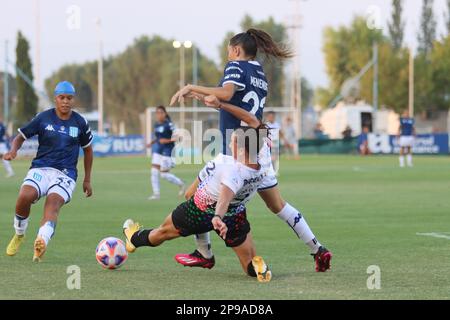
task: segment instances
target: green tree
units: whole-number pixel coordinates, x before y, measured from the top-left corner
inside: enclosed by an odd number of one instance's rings
[[[434,0],[423,0],[421,19],[419,31],[418,36],[418,50],[419,54],[424,55],[427,59],[433,48],[433,44],[436,38],[436,27],[437,23],[433,12],[433,8]]]
[[[440,42],[436,42],[431,55],[431,63],[432,69],[430,77],[433,85],[431,97],[434,109],[447,110],[450,108],[450,60],[450,34]]]
[[[269,83],[269,92],[266,106],[281,106],[283,103],[283,97],[285,85],[283,67],[283,61],[272,61],[266,60],[263,54],[258,54],[257,60],[263,63],[265,73]],[[255,22],[249,15],[245,15],[240,24],[241,30],[246,30],[250,28],[262,29],[271,35],[274,40],[279,43],[287,43],[287,35],[285,27],[280,23],[278,23],[271,17],[266,20]],[[222,66],[223,68],[228,61],[227,54],[227,48],[230,38],[236,33],[232,32],[228,32],[219,48],[222,61]]]
[[[120,121],[124,121],[131,132],[136,133],[140,130],[139,115],[149,106],[163,105],[168,103],[171,96],[179,89],[179,50],[175,50],[172,45],[173,41],[157,36],[151,38],[143,36],[136,40],[121,53],[108,57],[104,61],[104,104],[105,118],[110,122],[117,125]],[[78,93],[78,102],[84,110],[96,110],[98,86],[97,79],[97,62],[95,61],[79,65],[71,65],[63,67],[46,80],[47,91],[51,93],[56,83],[62,79],[73,81]],[[198,51],[198,84],[209,85],[220,82],[220,72],[212,61]],[[192,49],[186,49],[186,82],[192,82]]]
[[[402,10],[403,12],[402,4],[402,0],[392,0],[392,14],[391,21],[389,21],[388,26],[390,36],[394,49],[398,50],[402,47],[404,35],[405,22],[402,19]]]
[[[32,119],[36,115],[38,99],[32,87],[21,77],[17,75],[16,79],[17,93],[16,116],[16,121],[19,126]],[[30,81],[33,81],[32,64],[29,55],[29,43],[19,30],[16,51],[16,63],[18,68],[27,76]]]
[[[76,104],[77,108],[83,111],[88,112],[93,110],[96,104],[95,100],[95,94],[92,89],[91,84],[95,83],[97,75],[97,62],[89,62],[82,66],[74,64],[64,66],[54,73],[47,79],[45,81],[45,86],[49,97],[53,97],[53,91],[57,83],[61,81],[69,81],[74,84],[77,91]]]
[[[391,41],[382,34],[380,30],[367,29],[366,18],[356,16],[348,27],[344,26],[337,28],[325,28],[324,33],[324,41],[323,50],[325,57],[326,69],[331,85],[327,88],[317,88],[316,93],[316,102],[322,106],[328,106],[339,93],[344,82],[356,76],[360,71],[373,57],[373,44],[378,43],[379,77],[379,104],[401,111],[407,104],[408,72],[408,52],[404,49],[395,50]],[[370,102],[373,98],[373,67],[361,78],[359,96],[355,97]]]

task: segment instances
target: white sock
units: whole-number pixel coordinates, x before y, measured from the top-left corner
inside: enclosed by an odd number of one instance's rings
[[[184,185],[184,183],[181,179],[177,177],[173,174],[168,172],[161,172],[161,177],[166,180],[178,186],[180,186]]]
[[[285,206],[277,215],[280,219],[284,221],[293,229],[296,234],[311,250],[313,254],[317,253],[321,245],[317,240],[314,235],[304,218],[299,211],[287,203]]]
[[[399,155],[399,161],[400,167],[404,167],[405,165],[405,158],[402,154],[400,157]]]
[[[39,229],[38,234],[38,236],[42,238],[45,242],[46,246],[47,246],[50,240],[54,234],[56,226],[56,223],[52,221],[48,221]]]
[[[21,236],[24,235],[28,226],[28,224],[29,218],[24,218],[21,216],[17,214],[15,214],[14,219],[14,227],[16,234]]]
[[[3,159],[3,164],[8,174],[12,174],[14,173],[12,167],[10,163],[11,162]]]
[[[155,195],[159,195],[160,193],[160,187],[159,174],[159,170],[155,168],[152,168],[151,171],[151,182],[154,196]]]
[[[413,165],[412,158],[412,154],[407,154],[406,158],[407,160],[407,165],[410,167],[414,166]]]
[[[207,233],[199,234],[195,235],[195,240],[197,247],[197,249],[203,256],[204,257],[208,259],[212,258],[213,254],[211,248],[210,234],[208,231]]]

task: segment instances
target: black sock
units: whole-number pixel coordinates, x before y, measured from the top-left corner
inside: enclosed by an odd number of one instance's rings
[[[144,246],[153,246],[149,240],[149,237],[148,239],[150,232],[154,229],[142,229],[144,230],[140,230],[132,235],[131,240],[131,242],[136,248]]]
[[[253,262],[250,262],[247,268],[247,274],[252,277],[257,277],[257,275],[252,263]]]

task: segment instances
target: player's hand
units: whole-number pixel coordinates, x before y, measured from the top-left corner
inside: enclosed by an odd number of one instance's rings
[[[172,97],[170,102],[170,106],[172,106],[177,102],[181,104],[184,100],[185,96],[189,95],[189,94],[191,91],[190,85],[187,85],[181,89]]]
[[[84,181],[83,184],[83,192],[85,193],[86,197],[91,197],[93,193],[91,185],[89,181]]]
[[[193,92],[191,92],[185,97],[195,99],[199,101],[204,102],[205,95],[199,93]]]
[[[215,230],[219,231],[219,234],[221,238],[226,239],[226,234],[228,229],[226,225],[222,220],[222,219],[216,216],[212,219],[212,224]]]
[[[205,97],[203,101],[204,102],[206,106],[211,107],[217,109],[219,109],[221,104],[220,100],[214,95],[209,95]]]
[[[17,152],[13,151],[10,151],[8,152],[3,155],[3,159],[7,161],[10,161],[15,159],[17,155]]]

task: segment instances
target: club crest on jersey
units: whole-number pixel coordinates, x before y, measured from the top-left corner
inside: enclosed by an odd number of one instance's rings
[[[76,127],[69,127],[69,134],[70,136],[75,138],[78,137],[79,129]]]

